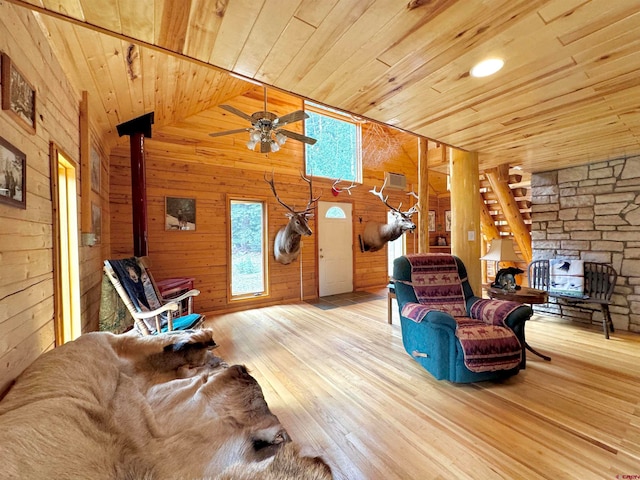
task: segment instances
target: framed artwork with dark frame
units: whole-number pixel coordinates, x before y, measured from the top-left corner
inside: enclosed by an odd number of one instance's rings
[[[97,193],[100,193],[101,163],[100,155],[95,148],[91,148],[90,157],[90,174],[91,190]]]
[[[94,234],[95,244],[99,244],[100,242],[102,230],[102,211],[100,205],[93,203],[92,202],[91,207],[92,232]]]
[[[166,197],[165,202],[165,230],[187,230],[194,231],[196,228],[196,206],[194,198],[186,198]]]
[[[447,231],[451,231],[451,210],[446,210],[445,213],[445,230]]]
[[[36,91],[19,70],[15,66],[7,54],[2,53],[1,58],[1,69],[0,67],[2,89],[1,96],[2,109],[6,111],[11,116],[24,128],[29,132],[33,134],[36,130]]]
[[[1,137],[0,138],[0,202],[8,204],[19,208],[26,209],[26,155]]]
[[[428,213],[428,231],[431,232],[436,231],[436,212],[431,210]]]

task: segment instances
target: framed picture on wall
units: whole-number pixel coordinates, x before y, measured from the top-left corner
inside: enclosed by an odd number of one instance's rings
[[[24,128],[31,133],[35,133],[36,123],[36,91],[32,86],[15,66],[8,55],[3,53],[1,56],[1,64],[0,68],[2,89],[1,93],[2,109],[6,111]]]
[[[95,193],[100,193],[100,183],[101,165],[100,156],[98,152],[93,148],[91,148],[90,159],[90,176],[91,188]]]
[[[196,230],[196,207],[194,198],[186,198],[166,197],[165,206],[165,230]]]
[[[445,230],[447,231],[451,231],[451,210],[447,210],[446,212],[445,210]]]
[[[102,220],[101,216],[101,208],[98,204],[92,203],[91,208],[92,228],[92,232],[95,237],[95,243],[100,243],[101,235]]]
[[[429,211],[428,214],[428,232],[432,232],[436,230],[436,212],[434,211]]]
[[[26,155],[2,138],[0,136],[0,202],[8,204],[19,208],[26,209]]]

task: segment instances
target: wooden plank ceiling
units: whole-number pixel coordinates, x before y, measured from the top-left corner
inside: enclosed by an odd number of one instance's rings
[[[112,144],[118,141],[114,125],[154,110],[157,125],[179,124],[183,118],[208,110],[255,87],[227,74],[233,72],[273,87],[463,149],[479,152],[481,170],[506,163],[531,172],[582,164],[640,152],[640,0],[404,0],[102,0],[8,0],[37,12],[76,87],[90,92],[93,111],[103,111],[98,126]],[[467,73],[475,63],[489,57],[503,57],[506,66],[498,73],[488,78],[473,78]],[[203,128],[210,131],[225,130],[225,125],[213,124]]]

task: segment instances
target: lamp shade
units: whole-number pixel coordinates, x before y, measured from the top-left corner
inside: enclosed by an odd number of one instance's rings
[[[494,239],[491,243],[489,251],[484,256],[479,259],[484,260],[500,262],[506,261],[509,262],[522,262],[514,250],[512,239],[508,238],[509,239]]]

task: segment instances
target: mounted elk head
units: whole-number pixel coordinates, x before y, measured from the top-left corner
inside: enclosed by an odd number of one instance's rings
[[[382,193],[386,185],[386,178],[380,191],[376,191],[375,186],[370,192],[379,197],[384,204],[389,208],[393,216],[392,223],[383,224],[379,222],[368,222],[364,229],[363,238],[363,251],[377,251],[384,247],[387,242],[395,240],[401,236],[404,232],[415,230],[416,226],[411,220],[411,216],[418,211],[416,204],[404,213],[400,209],[402,205],[401,203],[398,208],[393,207],[387,202],[388,196],[384,197]]]
[[[282,205],[289,211],[286,215],[289,219],[288,223],[278,231],[274,243],[274,255],[277,262],[284,264],[289,264],[297,258],[299,254],[301,246],[301,236],[309,236],[313,233],[308,224],[308,219],[313,218],[314,205],[320,197],[313,198],[312,189],[312,180],[307,178],[301,173],[301,177],[309,186],[309,200],[305,209],[298,211],[284,203],[278,196],[274,182],[273,173],[271,179],[267,179],[266,174],[264,175],[265,180],[271,187],[273,193],[278,202]]]

